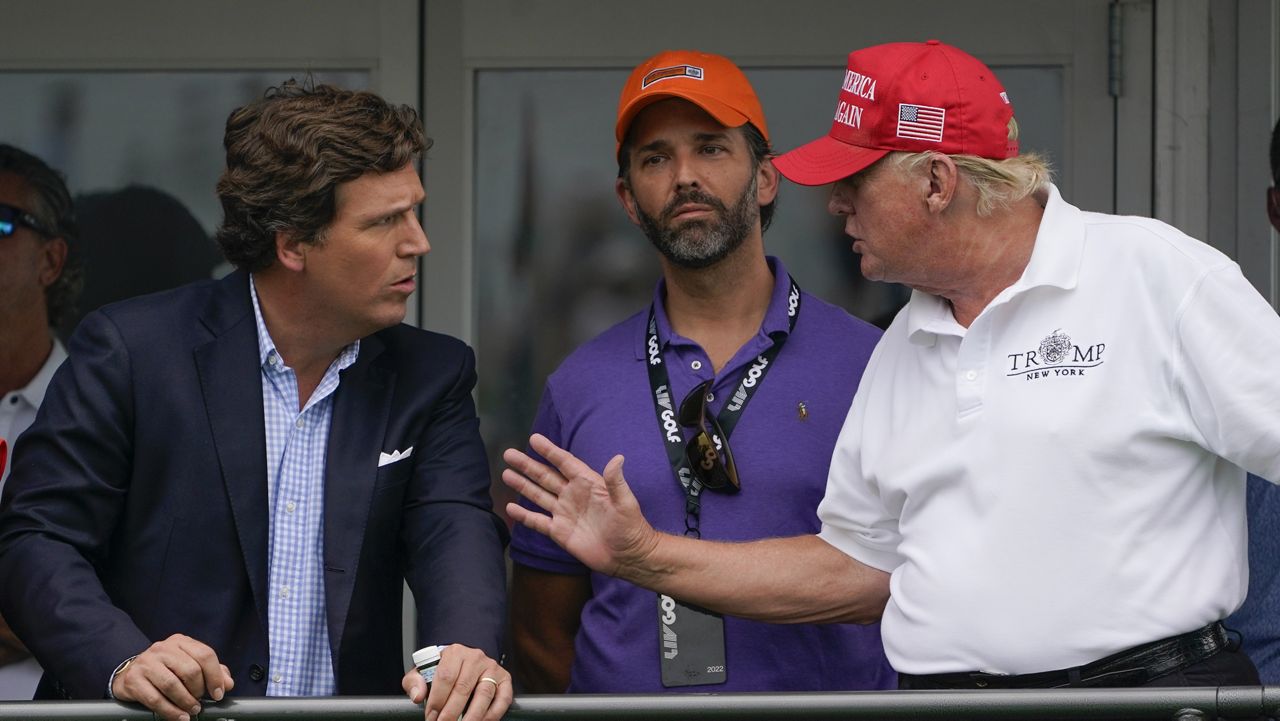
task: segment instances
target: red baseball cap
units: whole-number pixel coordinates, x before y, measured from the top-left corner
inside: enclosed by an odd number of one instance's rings
[[[1006,91],[989,67],[964,51],[934,39],[923,43],[890,43],[854,51],[849,56],[832,126],[827,135],[776,157],[773,163],[786,178],[801,185],[823,185],[851,176],[892,151],[922,152],[931,150],[947,154],[969,154],[991,159],[1005,159],[1018,155],[1018,141],[1008,139],[1008,125],[1013,113]]]
[[[750,121],[768,141],[768,132],[763,111],[753,88],[741,70],[731,61],[723,56],[695,51],[677,50],[662,52],[650,58],[633,70],[621,93],[615,130],[617,145],[615,152],[620,148],[631,123],[639,112],[652,103],[669,98],[682,98],[697,105],[726,127],[739,127]]]

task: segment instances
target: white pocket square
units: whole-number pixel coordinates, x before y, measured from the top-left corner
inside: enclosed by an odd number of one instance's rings
[[[413,451],[413,446],[401,451],[398,450],[391,453],[381,452],[379,458],[378,467],[382,467],[402,460],[410,457]]]

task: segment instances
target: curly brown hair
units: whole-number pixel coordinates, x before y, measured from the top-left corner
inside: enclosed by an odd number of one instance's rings
[[[336,210],[336,186],[367,174],[393,172],[416,160],[430,145],[415,109],[405,105],[393,106],[374,93],[292,81],[267,90],[262,99],[232,112],[227,121],[225,135],[226,167],[216,187],[225,214],[215,239],[227,260],[237,267],[256,272],[272,265],[276,257],[275,236],[278,231],[290,231],[305,243],[320,244]]]

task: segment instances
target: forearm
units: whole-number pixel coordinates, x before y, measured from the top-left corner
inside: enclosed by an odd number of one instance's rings
[[[412,526],[417,529],[410,542],[411,560],[406,572],[406,579],[414,595],[417,611],[418,635],[421,643],[445,645],[456,643],[482,650],[492,658],[499,658],[506,615],[506,572],[503,556],[505,537],[495,516],[486,510],[461,504],[443,504],[426,512],[415,514]]]
[[[22,583],[0,584],[0,611],[50,673],[54,674],[74,698],[101,698],[106,689],[110,674],[121,661],[144,650],[151,641],[124,611],[114,605],[91,566],[75,549],[34,532],[21,543],[0,545],[0,578],[22,579]],[[91,638],[95,641],[86,647],[85,638]],[[16,521],[15,512],[5,520]]]
[[[619,578],[721,613],[775,623],[870,623],[879,620],[888,598],[888,574],[856,561],[816,536],[801,536],[740,543],[708,542],[659,533],[650,549],[635,561],[621,564],[616,571]]]
[[[520,690],[526,693],[565,693],[569,685],[574,654],[572,643],[566,646],[559,644],[547,644],[529,634],[527,630],[512,629],[513,656],[511,660],[512,673],[520,681]]]
[[[575,639],[580,626],[581,613],[592,594],[590,576],[553,573],[534,569],[515,562],[512,571],[510,622],[513,653],[513,671],[526,693],[563,693],[568,688],[575,654]]]

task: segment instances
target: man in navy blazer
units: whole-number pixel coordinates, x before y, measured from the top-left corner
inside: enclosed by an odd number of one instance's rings
[[[505,610],[504,525],[491,511],[487,465],[471,395],[475,380],[473,352],[461,341],[401,324],[420,258],[430,249],[415,212],[425,197],[414,163],[428,145],[412,108],[391,106],[374,94],[290,82],[232,114],[226,126],[227,168],[217,187],[226,214],[217,241],[238,270],[227,277],[113,305],[87,316],[71,340],[70,360],[56,376],[33,428],[17,444],[0,514],[0,610],[46,669],[37,698],[114,698],[142,703],[165,718],[184,721],[199,712],[199,699],[246,695],[388,694],[401,688],[430,714],[497,721],[512,700],[510,676],[497,662]],[[418,673],[401,665],[401,588],[405,580],[415,595],[420,644],[447,645],[430,692]]]

